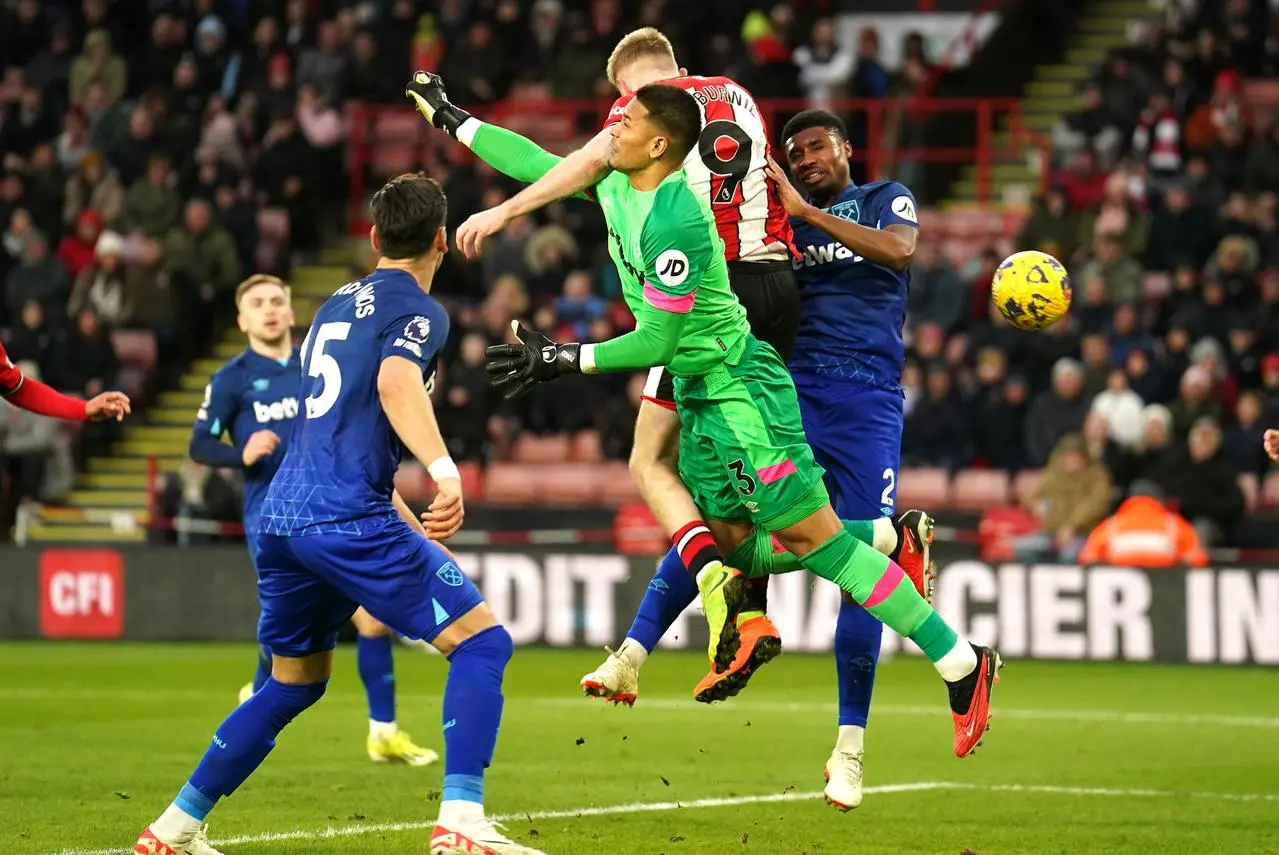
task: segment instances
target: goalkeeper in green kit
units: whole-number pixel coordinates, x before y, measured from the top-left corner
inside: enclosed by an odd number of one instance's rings
[[[655,84],[639,88],[613,131],[609,173],[592,189],[609,227],[609,248],[638,327],[634,331],[598,344],[555,343],[542,334],[514,324],[520,344],[489,347],[487,367],[493,384],[510,398],[566,373],[634,372],[662,364],[671,372],[681,427],[678,457],[679,473],[722,548],[732,549],[755,541],[756,527],[769,531],[813,573],[836,584],[887,626],[918,644],[946,681],[953,715],[955,753],[962,757],[974,751],[988,725],[991,691],[1002,663],[997,653],[962,639],[923,599],[898,565],[850,535],[834,512],[801,426],[794,385],[776,350],[751,336],[744,310],[730,289],[723,248],[707,205],[688,185],[681,165],[702,131],[700,109],[694,98],[676,87]],[[473,118],[447,101],[439,78],[420,72],[408,90],[422,114],[502,172],[529,183],[549,171],[560,159],[521,136]],[[737,615],[746,602],[746,577],[737,569],[715,560],[698,573],[697,582],[710,631],[713,668],[722,672],[738,651]],[[458,230],[458,245],[469,258],[478,255],[484,238],[506,224],[487,212],[474,216]]]

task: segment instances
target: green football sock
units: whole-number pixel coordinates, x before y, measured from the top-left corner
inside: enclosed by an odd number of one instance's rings
[[[729,565],[741,570],[749,577],[787,573],[805,569],[799,558],[789,551],[775,552],[776,546],[771,533],[761,527],[756,527],[752,535],[742,542],[726,560]],[[874,547],[874,520],[842,520],[845,531],[859,542]]]
[[[836,584],[875,617],[899,634],[914,641],[931,661],[936,663],[956,647],[959,637],[920,595],[904,572],[884,555],[852,537],[847,530],[842,530],[805,556],[804,564],[811,572]]]

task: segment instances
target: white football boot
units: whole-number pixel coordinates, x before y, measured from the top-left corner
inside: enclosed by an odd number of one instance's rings
[[[824,793],[827,802],[843,811],[848,811],[858,807],[862,803],[863,751],[852,752],[835,749],[825,765],[825,775],[827,782]]]
[[[439,823],[435,826],[431,836],[430,855],[546,855],[542,851],[520,844],[509,839],[498,830],[496,823],[486,819],[478,822],[447,828]]]
[[[583,692],[588,696],[601,698],[611,703],[633,706],[638,696],[638,669],[611,649],[607,648],[609,655],[600,666],[583,677],[580,682]]]
[[[157,837],[150,826],[144,830],[133,848],[134,855],[223,855],[209,844],[206,833],[207,826],[202,826],[186,840],[164,841]]]

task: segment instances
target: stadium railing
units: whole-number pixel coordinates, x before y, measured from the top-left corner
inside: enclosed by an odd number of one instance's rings
[[[859,117],[864,123],[866,143],[855,148],[853,160],[864,165],[871,180],[886,176],[894,162],[908,160],[923,164],[972,164],[975,169],[976,199],[981,206],[993,201],[993,168],[996,163],[1022,157],[1043,164],[1050,163],[1051,143],[1024,123],[1020,101],[1013,98],[908,98],[838,99],[828,106],[842,115]],[[368,231],[363,208],[370,183],[420,166],[429,148],[453,144],[424,122],[412,107],[358,104],[349,107],[349,173],[350,219],[353,235]],[[597,131],[612,102],[600,99],[562,100],[536,96],[536,90],[523,97],[474,108],[476,116],[527,135],[549,150],[565,153]],[[897,148],[886,143],[889,124],[906,115],[915,120],[944,115],[970,124],[972,145]],[[765,99],[758,104],[768,127],[777,133],[789,117],[813,105],[805,99]]]

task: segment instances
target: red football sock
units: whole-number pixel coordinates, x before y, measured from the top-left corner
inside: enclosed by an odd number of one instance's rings
[[[680,529],[672,539],[681,560],[687,570],[695,578],[706,565],[713,561],[724,561],[709,529],[703,521],[695,520]]]

